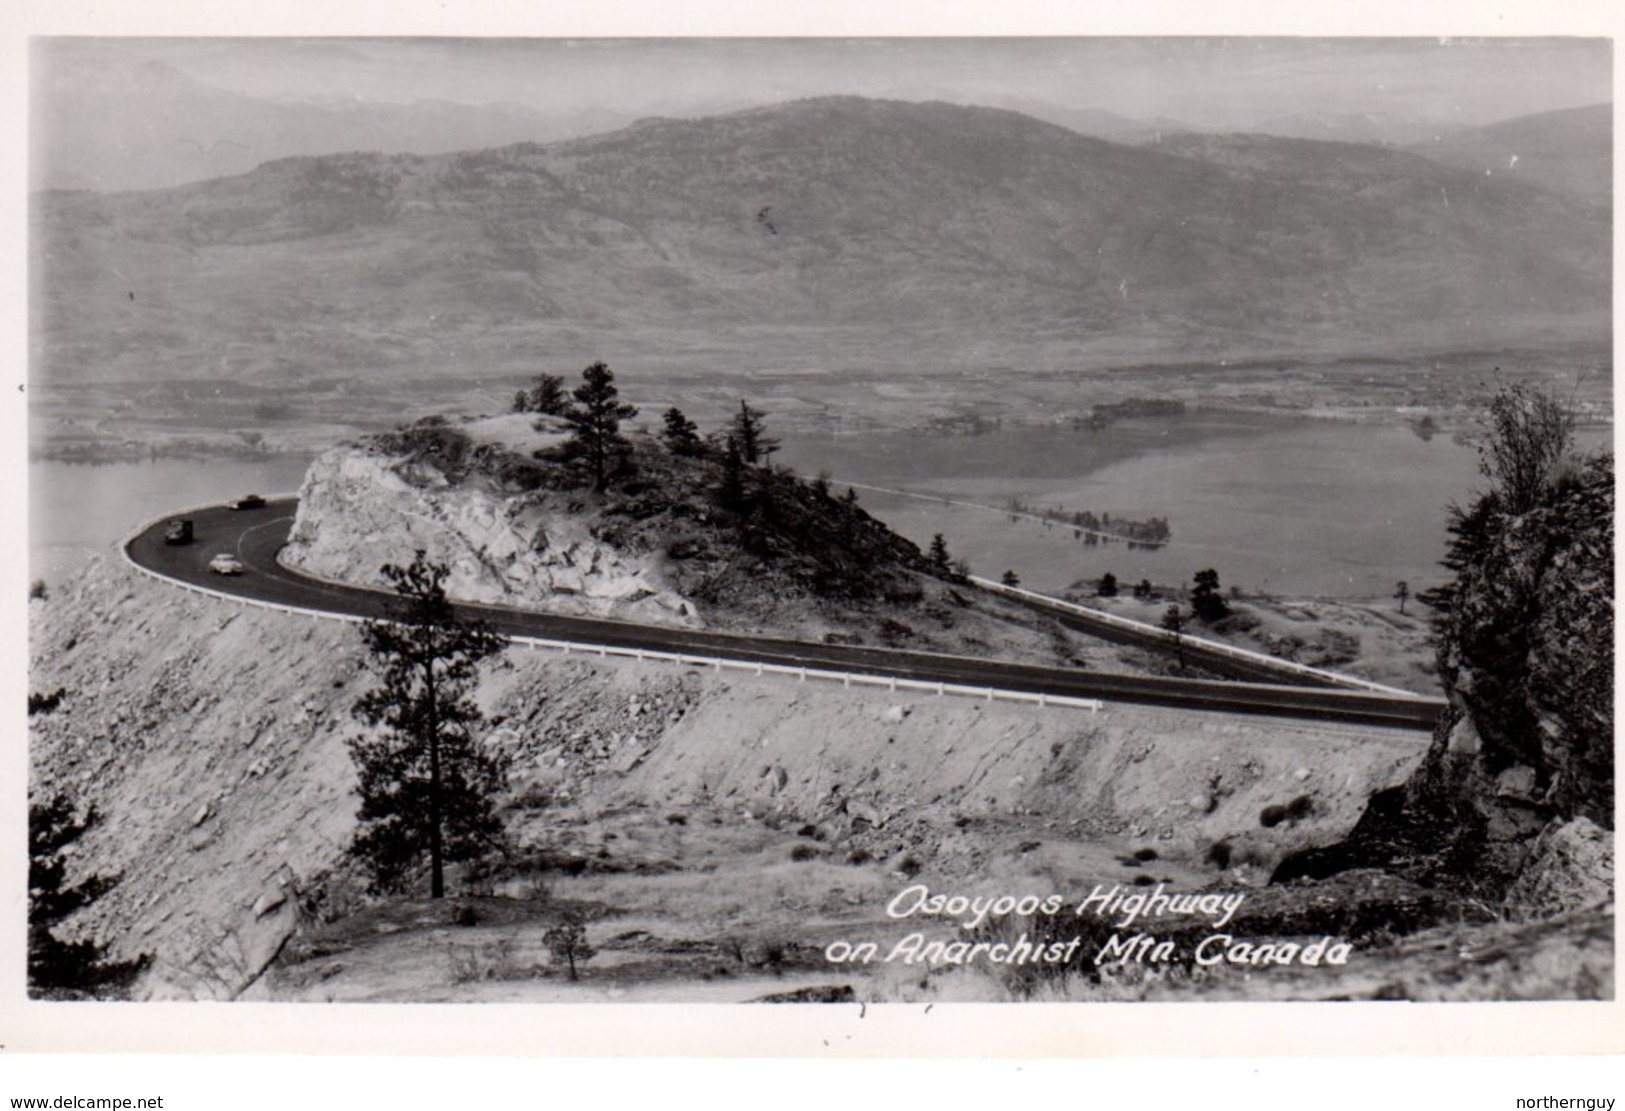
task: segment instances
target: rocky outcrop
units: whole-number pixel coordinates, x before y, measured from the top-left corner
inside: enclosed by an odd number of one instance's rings
[[[590,517],[570,512],[559,493],[549,490],[513,491],[465,479],[375,441],[332,448],[313,462],[301,491],[298,516],[282,558],[286,564],[314,577],[384,589],[383,564],[404,562],[416,548],[449,567],[447,592],[458,600],[512,605],[564,614],[612,617],[643,623],[697,627],[703,624],[694,605],[670,587],[659,552],[635,553],[594,537]]]
[[[571,448],[569,427],[524,413],[482,418],[426,418],[412,425],[327,451],[308,470],[284,562],[306,574],[354,585],[385,588],[384,564],[409,562],[416,548],[448,567],[447,590],[454,599],[645,623],[809,636],[841,624],[872,631],[894,626],[914,638],[913,625],[877,619],[876,607],[951,629],[956,619],[931,601],[945,599],[961,610],[972,605],[945,580],[932,577],[919,549],[828,488],[776,467],[749,467],[731,478],[719,452],[672,453],[645,433],[630,432],[602,489]],[[953,650],[953,645],[922,641],[913,647]]]
[[[1522,514],[1501,514],[1481,505],[1465,528],[1483,533],[1471,558],[1459,572],[1450,607],[1441,620],[1439,666],[1451,698],[1480,738],[1476,752],[1462,753],[1479,777],[1474,794],[1540,810],[1559,818],[1584,817],[1608,827],[1613,821],[1613,471],[1611,457],[1600,457],[1561,482],[1545,502]]]
[[[1604,899],[1611,883],[1614,782],[1613,681],[1613,471],[1611,455],[1572,464],[1550,480],[1538,502],[1520,512],[1507,511],[1494,491],[1455,519],[1450,562],[1458,577],[1438,601],[1439,670],[1451,705],[1424,760],[1403,790],[1377,796],[1348,840],[1286,860],[1275,878],[1327,876],[1349,867],[1385,867],[1498,904],[1514,918],[1584,907]]]
[[[1448,730],[1442,730],[1411,788],[1413,805],[1454,817],[1455,833],[1448,846],[1452,867],[1499,896],[1521,873],[1536,841],[1550,826],[1580,819],[1606,830],[1613,824],[1613,473],[1611,456],[1593,459],[1556,482],[1541,503],[1520,514],[1501,512],[1493,496],[1487,496],[1456,524],[1458,575],[1439,625],[1439,670],[1454,711]]]

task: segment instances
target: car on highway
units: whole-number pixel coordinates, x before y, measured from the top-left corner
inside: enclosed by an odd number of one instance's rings
[[[248,494],[227,504],[231,510],[247,510],[263,508],[266,504],[265,498],[257,494]]]
[[[165,544],[172,545],[182,545],[191,543],[194,538],[194,522],[189,519],[177,519],[169,521],[165,529],[164,540]]]
[[[224,575],[241,575],[245,570],[244,566],[236,556],[230,553],[219,553],[210,560],[208,567],[212,573]]]

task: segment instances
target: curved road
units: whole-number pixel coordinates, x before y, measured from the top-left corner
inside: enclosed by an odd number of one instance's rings
[[[458,604],[458,612],[481,619],[503,634],[565,640],[588,644],[710,656],[747,662],[858,672],[880,676],[1193,709],[1271,715],[1432,731],[1443,701],[1315,687],[1127,676],[979,659],[645,626],[610,620],[563,616],[486,605]],[[276,562],[293,524],[296,499],[278,499],[257,510],[232,511],[224,506],[185,513],[194,522],[195,540],[189,545],[166,546],[163,521],[152,525],[126,543],[126,552],[133,562],[157,574],[249,599],[366,618],[388,617],[394,597],[391,593],[326,583],[297,573]],[[236,553],[248,570],[240,577],[211,574],[207,561],[220,552]]]

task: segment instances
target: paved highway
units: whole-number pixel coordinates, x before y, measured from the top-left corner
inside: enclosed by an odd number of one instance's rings
[[[495,606],[462,604],[458,611],[485,621],[501,633],[614,647],[694,654],[748,662],[823,669],[1008,690],[1186,708],[1431,730],[1444,704],[1438,700],[1304,686],[1115,675],[979,659],[635,625],[618,621],[555,615]],[[387,592],[325,583],[294,572],[276,562],[293,524],[296,499],[279,499],[259,509],[234,511],[224,507],[187,512],[194,525],[195,541],[189,545],[166,546],[162,521],[127,542],[126,552],[135,564],[164,576],[249,599],[366,618],[388,617],[394,597]],[[208,560],[222,551],[236,554],[247,569],[241,577],[210,573]]]

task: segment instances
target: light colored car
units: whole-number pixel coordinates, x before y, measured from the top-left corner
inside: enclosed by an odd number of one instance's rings
[[[211,572],[223,575],[242,575],[245,569],[239,558],[230,553],[220,553],[213,557],[208,566]]]

